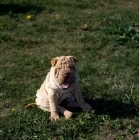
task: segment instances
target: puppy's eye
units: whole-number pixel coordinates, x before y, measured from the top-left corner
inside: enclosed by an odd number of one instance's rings
[[[56,69],[60,70],[62,68],[60,67],[56,67]]]
[[[69,65],[69,68],[73,68],[73,66],[71,65]]]
[[[75,69],[73,65],[70,65],[69,68],[71,69]]]

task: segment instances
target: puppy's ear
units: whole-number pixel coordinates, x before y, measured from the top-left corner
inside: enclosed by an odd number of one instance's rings
[[[53,58],[51,61],[51,65],[54,67],[55,66],[57,62],[57,58]]]
[[[76,58],[72,56],[68,56],[70,60],[74,62],[75,63],[77,63],[77,59]]]

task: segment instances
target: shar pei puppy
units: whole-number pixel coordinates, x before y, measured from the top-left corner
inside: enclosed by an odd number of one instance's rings
[[[72,101],[74,100],[73,97],[75,97],[74,105],[73,106],[79,105],[81,108],[87,111],[89,111],[92,109],[90,105],[85,102],[80,90],[79,81],[76,68],[76,58],[72,56],[61,56],[59,57],[54,58],[51,60],[51,64],[52,66],[46,77],[46,78],[39,89],[37,90],[36,99],[36,103],[32,103],[27,105],[25,108],[27,108],[33,105],[36,105],[43,110],[51,113],[50,120],[53,121],[59,119],[59,113],[64,114],[64,115],[67,119],[71,118],[72,114],[72,112],[61,106],[60,105],[63,100],[67,99],[71,99],[69,102],[71,105],[70,107],[72,107]],[[76,101],[76,105],[75,104]]]

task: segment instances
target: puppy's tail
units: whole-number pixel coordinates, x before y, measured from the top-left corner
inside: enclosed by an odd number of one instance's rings
[[[31,103],[27,105],[26,104],[25,109],[27,109],[33,106],[37,106],[37,104],[35,103]]]

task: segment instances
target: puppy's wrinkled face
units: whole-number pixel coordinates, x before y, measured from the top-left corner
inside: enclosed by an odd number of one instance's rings
[[[55,77],[58,82],[62,87],[63,89],[67,89],[75,82],[76,74],[76,67],[75,69],[76,58],[72,56],[60,56],[62,57],[57,57],[52,59],[51,62],[53,67],[55,67],[55,73],[54,71]]]

